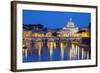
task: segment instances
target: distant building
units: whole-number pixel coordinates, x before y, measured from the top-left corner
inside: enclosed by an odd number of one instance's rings
[[[79,31],[78,27],[75,27],[75,25],[73,21],[72,22],[72,18],[70,18],[70,19],[66,26],[64,27],[63,28],[64,31],[69,31],[67,32],[75,33]]]
[[[28,50],[30,47],[31,41],[32,31],[28,30],[24,30],[23,33],[23,46],[27,47]],[[28,38],[27,39],[27,37],[28,37]]]
[[[72,22],[72,18],[70,18],[70,19],[65,27],[62,28],[59,33],[61,34],[59,36],[67,37],[71,37],[78,36],[76,33],[80,30],[79,29],[78,27],[75,27],[75,25],[73,21]]]

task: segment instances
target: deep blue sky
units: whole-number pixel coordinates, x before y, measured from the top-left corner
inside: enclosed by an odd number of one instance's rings
[[[66,26],[68,22],[71,17],[73,21],[74,22],[76,27],[87,27],[89,23],[91,20],[91,14],[89,13],[82,13],[78,12],[80,13],[76,12],[78,13],[74,12],[62,12],[48,11],[41,11],[27,10],[23,10],[23,24],[41,24],[45,26],[43,27],[52,28],[61,28],[65,26],[65,24]]]

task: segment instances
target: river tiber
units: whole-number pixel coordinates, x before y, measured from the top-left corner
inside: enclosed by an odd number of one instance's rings
[[[43,26],[45,25],[39,24],[31,24],[27,25],[23,24],[23,52],[22,50],[23,56],[23,62],[31,62],[48,61],[56,61],[67,60],[65,61],[70,60],[86,60],[91,58],[91,49],[90,44],[91,46],[90,41],[91,43],[90,39],[91,39],[90,35],[91,31],[90,30],[90,26],[88,27],[81,27],[80,29],[74,21],[73,18],[69,18],[68,22],[66,22],[65,26],[61,28],[53,29],[47,28]]]

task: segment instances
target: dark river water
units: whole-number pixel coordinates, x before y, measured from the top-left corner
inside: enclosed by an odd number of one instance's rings
[[[90,59],[91,54],[90,53],[90,49],[88,45],[82,44],[76,44],[71,42],[71,43],[66,42],[64,41],[58,42],[58,43],[53,41],[53,42],[51,41],[43,43],[43,40],[41,43],[41,41],[39,42],[33,42],[31,46],[28,50],[26,49],[23,50],[23,62],[25,63],[29,62],[33,62],[48,61],[54,61],[69,60],[85,60]]]

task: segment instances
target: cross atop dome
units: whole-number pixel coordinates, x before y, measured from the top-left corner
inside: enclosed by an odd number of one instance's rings
[[[70,18],[70,21],[72,21],[72,18]]]
[[[74,21],[73,23],[72,18],[70,18],[67,24],[67,28],[75,28]]]

